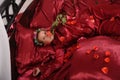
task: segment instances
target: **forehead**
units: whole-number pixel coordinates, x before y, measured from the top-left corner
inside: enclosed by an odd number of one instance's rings
[[[41,38],[45,37],[45,32],[47,31],[40,31],[38,36]]]

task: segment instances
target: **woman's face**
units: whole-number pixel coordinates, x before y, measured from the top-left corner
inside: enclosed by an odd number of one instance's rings
[[[38,35],[38,41],[42,42],[46,45],[51,43],[53,41],[54,37],[54,35],[49,31],[48,31],[43,30],[39,32]]]

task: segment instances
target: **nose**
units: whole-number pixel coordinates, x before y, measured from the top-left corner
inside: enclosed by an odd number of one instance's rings
[[[47,36],[51,37],[52,35],[53,34],[49,31],[47,31],[46,34]]]

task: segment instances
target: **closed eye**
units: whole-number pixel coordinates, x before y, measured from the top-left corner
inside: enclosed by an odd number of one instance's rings
[[[45,40],[45,37],[43,37],[43,40]]]
[[[46,34],[46,32],[43,33]]]

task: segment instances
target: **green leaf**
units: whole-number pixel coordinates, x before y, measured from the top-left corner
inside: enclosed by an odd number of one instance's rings
[[[61,18],[64,16],[61,14],[59,14],[58,17]]]
[[[52,27],[57,26],[58,26],[58,21],[54,21],[52,25]]]
[[[64,18],[63,16],[62,21],[63,26],[66,22],[67,21],[65,17]]]

